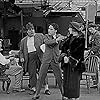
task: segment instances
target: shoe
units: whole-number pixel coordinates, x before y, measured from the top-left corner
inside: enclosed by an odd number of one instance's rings
[[[36,92],[36,89],[34,88],[30,88],[30,91],[32,91]]]
[[[68,98],[64,96],[62,96],[62,100],[68,100]]]
[[[13,89],[13,92],[24,92],[26,90],[24,89]]]
[[[7,94],[10,94],[10,91],[6,91]]]
[[[35,100],[39,99],[40,95],[33,95],[35,96],[31,99],[33,100]]]
[[[43,92],[47,95],[50,95],[50,93],[51,95],[50,90],[45,90],[45,92]]]

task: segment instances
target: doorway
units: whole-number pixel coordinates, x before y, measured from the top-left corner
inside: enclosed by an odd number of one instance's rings
[[[19,50],[19,45],[21,38],[21,36],[19,30],[16,30],[15,27],[12,27],[12,29],[8,30],[8,38],[9,38],[11,43],[10,50]]]

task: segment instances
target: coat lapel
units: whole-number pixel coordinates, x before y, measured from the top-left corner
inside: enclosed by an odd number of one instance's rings
[[[24,46],[28,53],[27,42],[28,35],[25,39]]]

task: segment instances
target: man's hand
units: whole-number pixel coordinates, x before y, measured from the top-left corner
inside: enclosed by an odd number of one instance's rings
[[[57,42],[62,40],[66,38],[63,36],[59,36],[56,40]]]

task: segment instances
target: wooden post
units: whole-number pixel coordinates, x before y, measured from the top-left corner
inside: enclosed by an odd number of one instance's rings
[[[86,27],[85,40],[85,48],[89,47],[88,46],[88,4],[86,7]]]
[[[23,35],[23,12],[21,11],[20,15],[21,13],[21,30],[22,32],[21,31],[22,37],[21,38],[25,37]]]

